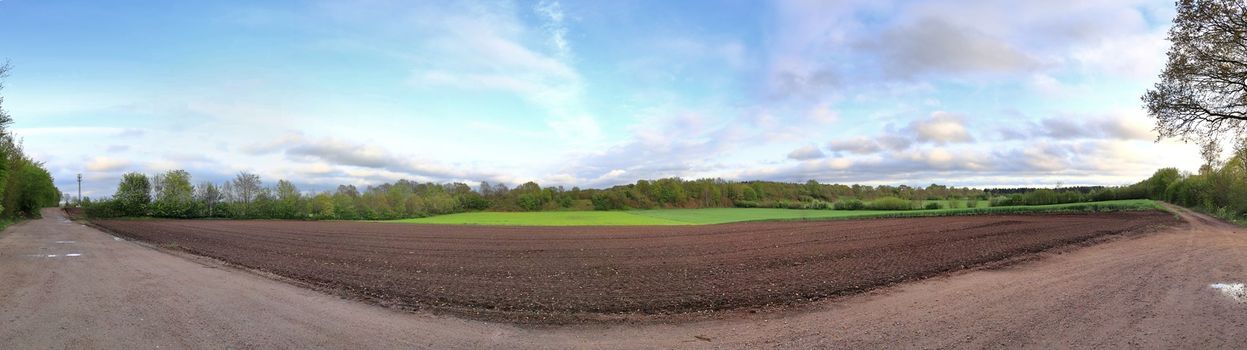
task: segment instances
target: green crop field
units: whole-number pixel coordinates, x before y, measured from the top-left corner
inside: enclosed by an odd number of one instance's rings
[[[691,223],[677,221],[655,217],[635,215],[633,211],[550,211],[546,212],[472,212],[443,215],[421,218],[386,221],[391,222],[431,224],[459,224],[492,225],[540,226],[613,226],[620,225],[624,226],[647,225],[686,225]]]
[[[633,215],[673,221],[685,224],[713,224],[748,221],[789,220],[810,220],[873,216],[894,213],[893,211],[863,210],[810,210],[788,209],[758,208],[707,208],[705,209],[666,209],[626,211]]]
[[[822,220],[858,218],[969,215],[1028,213],[1048,213],[1141,210],[1155,210],[1161,207],[1151,200],[1120,200],[1113,201],[1027,206],[985,207],[953,209],[895,211],[861,210],[852,211],[842,210],[809,210],[754,208],[661,209],[653,210],[607,211],[496,212],[478,212],[451,214],[424,218],[384,221],[394,223],[492,225],[543,226],[692,225],[753,221]]]

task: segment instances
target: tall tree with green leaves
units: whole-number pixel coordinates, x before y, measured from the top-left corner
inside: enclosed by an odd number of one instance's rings
[[[276,210],[279,216],[283,218],[290,219],[302,218],[302,214],[304,207],[302,195],[297,188],[292,182],[285,180],[278,180],[276,191],[277,206]]]
[[[144,216],[148,214],[148,207],[152,200],[151,191],[151,184],[148,177],[142,173],[132,172],[123,175],[122,179],[114,196],[119,214],[125,216]]]
[[[156,180],[155,187],[159,189],[156,194],[156,199],[151,209],[153,215],[163,217],[188,218],[194,216],[194,189],[191,183],[191,175],[184,170],[171,170],[155,178]]]

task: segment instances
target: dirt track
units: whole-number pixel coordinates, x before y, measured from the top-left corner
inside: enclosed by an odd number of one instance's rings
[[[1088,247],[999,270],[976,271],[901,285],[868,294],[821,302],[794,312],[747,314],[728,319],[672,324],[550,327],[530,328],[399,312],[335,298],[236,270],[197,262],[127,242],[65,220],[53,210],[43,220],[21,224],[0,235],[0,347],[11,348],[482,348],[573,348],[577,347],[682,348],[690,347],[871,348],[992,347],[1235,348],[1247,341],[1247,305],[1209,287],[1211,283],[1247,281],[1247,232],[1188,212],[1182,215],[1193,224],[1162,232]]]
[[[1177,223],[1173,216],[1158,212],[1128,212],[1108,214],[981,216],[810,222],[778,222],[699,226],[613,227],[517,227],[389,224],[356,222],[236,221],[202,220],[140,220],[98,221],[99,225],[117,234],[164,247],[176,248],[309,283],[326,291],[406,309],[428,310],[485,320],[530,323],[577,323],[586,321],[671,319],[669,313],[688,320],[690,313],[797,304],[919,278],[1115,233],[1139,233]]]

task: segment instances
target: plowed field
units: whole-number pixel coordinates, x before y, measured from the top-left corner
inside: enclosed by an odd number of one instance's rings
[[[344,222],[178,220],[100,220],[93,223],[120,236],[186,251],[301,281],[321,289],[397,308],[425,310],[481,319],[527,323],[561,323],[618,319],[657,314],[678,314],[791,304],[862,291],[1113,234],[1133,234],[1180,222],[1173,215],[1159,212],[1122,212],[1097,214],[984,216],[808,222],[771,222],[697,226],[545,227],[463,226]]]

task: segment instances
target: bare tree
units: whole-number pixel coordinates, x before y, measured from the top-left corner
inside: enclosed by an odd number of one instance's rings
[[[1156,129],[1161,137],[1178,137],[1186,141],[1206,142],[1227,134],[1242,135],[1247,119],[1247,2],[1240,0],[1179,0],[1173,26],[1167,35],[1172,44],[1168,52],[1168,62],[1157,83],[1142,97],[1149,114],[1156,119]]]
[[[259,176],[255,174],[243,171],[239,173],[232,182],[233,196],[235,201],[240,204],[241,214],[245,216],[251,204],[261,192],[262,184]]]
[[[215,209],[218,203],[223,200],[222,192],[216,185],[211,182],[205,181],[195,188],[196,191],[195,198],[202,203],[204,206],[206,216],[213,217],[215,213]]]
[[[1215,137],[1203,143],[1202,142],[1200,152],[1205,163],[1200,170],[1201,173],[1211,173],[1222,166],[1221,156],[1223,149],[1220,143]]]

